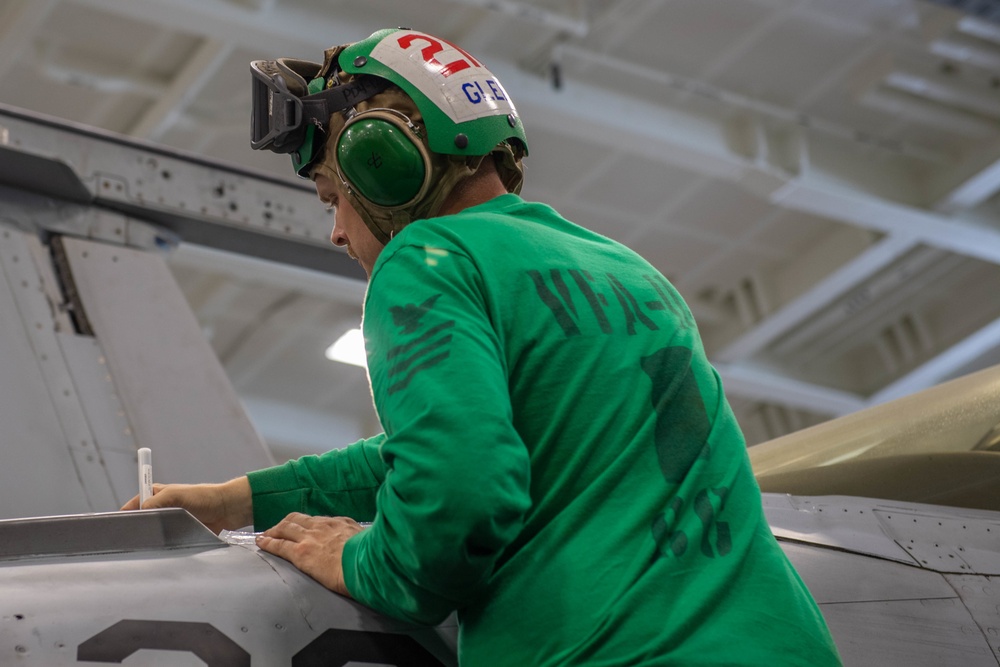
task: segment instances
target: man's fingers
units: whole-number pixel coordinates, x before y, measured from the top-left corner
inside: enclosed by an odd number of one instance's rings
[[[296,565],[293,555],[292,548],[294,543],[284,539],[269,536],[264,534],[257,537],[256,542],[258,548],[272,554],[280,557]]]
[[[344,543],[362,528],[352,520],[341,517],[315,517],[293,512],[275,526],[258,536],[256,543],[261,550],[286,560],[328,588],[340,594],[349,595],[344,582],[341,562]]]
[[[137,494],[125,504],[122,506],[120,511],[128,511],[141,509],[139,506],[140,500]],[[167,485],[163,484],[153,484],[153,492],[154,496],[162,490]],[[152,507],[158,507],[160,503],[155,503]],[[146,501],[151,502],[151,498]]]
[[[313,575],[311,564],[313,560],[312,556],[316,550],[316,544],[303,541],[292,540],[263,534],[257,537],[256,544],[262,550],[282,558],[288,561],[308,574]]]
[[[316,517],[297,512],[291,512],[279,523],[287,523],[299,525],[305,527],[307,527],[317,519]]]
[[[264,536],[286,540],[300,541],[308,531],[307,526],[300,520],[287,517],[271,528],[264,532]]]

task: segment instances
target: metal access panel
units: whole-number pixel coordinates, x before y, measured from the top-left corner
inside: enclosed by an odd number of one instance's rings
[[[45,235],[23,230],[33,218],[47,214],[45,205],[20,207],[0,199],[0,456],[0,519],[115,510],[137,492],[136,449],[145,445],[153,449],[157,480],[219,481],[270,465],[274,461],[255,430],[160,254],[97,242]]]
[[[823,605],[822,610],[846,666],[853,667],[883,667],[887,666],[926,667],[996,667],[997,661],[966,607],[956,598],[914,600],[890,600]]]
[[[251,423],[165,263],[164,254],[183,240],[278,261],[290,261],[331,273],[356,277],[359,267],[325,240],[330,221],[323,215],[301,214],[317,207],[314,191],[307,184],[282,180],[0,105],[0,302],[0,518],[115,510],[137,492],[136,448],[152,448],[155,481],[218,482],[274,463]]]
[[[198,325],[163,258],[157,254],[80,239],[65,238],[63,242],[73,283],[90,326],[103,347],[107,370],[127,417],[136,446],[152,448],[155,477],[164,480],[182,480],[193,483],[225,480],[273,464],[271,456],[247,416],[222,367]]]
[[[60,414],[60,407],[71,410],[76,392],[53,330],[56,326],[31,245],[35,240],[29,235],[0,226],[0,458],[0,518],[94,510],[101,494],[95,490],[93,501],[88,495],[78,466],[81,462],[99,468],[87,460],[82,450],[89,448],[92,458],[96,456],[89,430],[73,431],[80,422],[69,414]]]
[[[995,665],[996,661],[987,639],[977,626],[978,619],[963,602],[955,588],[942,574],[889,560],[816,546],[783,542],[782,547],[817,602],[829,626],[845,664],[850,666],[923,665]]]
[[[1000,587],[996,574],[1000,569],[1000,512],[851,497],[798,497],[764,493],[764,504],[769,524],[787,556],[818,603],[846,666],[1000,665]]]
[[[1000,577],[992,577],[977,575],[945,575],[949,582],[960,596],[966,607],[973,613],[978,626],[993,652],[998,664],[1000,664]]]

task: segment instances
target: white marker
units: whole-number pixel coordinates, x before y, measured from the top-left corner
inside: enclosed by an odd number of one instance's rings
[[[139,506],[141,510],[143,505],[153,494],[151,464],[151,449],[146,447],[138,449],[138,466],[139,492]]]

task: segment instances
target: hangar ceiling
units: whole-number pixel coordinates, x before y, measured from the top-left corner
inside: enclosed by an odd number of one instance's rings
[[[924,0],[372,0],[362,3],[297,0],[6,0],[0,7],[0,101],[289,178],[287,158],[249,150],[249,60],[288,56],[317,60],[326,46],[359,40],[380,27],[404,25],[441,35],[476,55],[501,78],[523,117],[531,146],[524,197],[549,202],[574,221],[635,247],[672,280],[689,302],[751,444],[921,389],[1000,360],[1000,24]],[[333,447],[378,430],[363,369],[327,361],[322,353],[334,339],[360,322],[364,284],[185,245],[169,261],[197,316],[259,428],[278,455]],[[307,215],[326,216],[319,202]]]

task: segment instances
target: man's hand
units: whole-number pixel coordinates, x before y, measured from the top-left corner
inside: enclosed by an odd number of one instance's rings
[[[330,590],[349,597],[344,581],[342,566],[343,546],[349,538],[363,530],[359,524],[347,517],[314,517],[299,513],[291,513],[278,524],[257,538],[257,544],[259,548],[287,560]]]
[[[187,510],[211,530],[217,533],[224,529],[234,530],[250,525],[253,521],[252,496],[248,480],[245,476],[220,484],[198,484],[194,485],[180,484],[154,484],[153,489],[154,495],[146,500],[142,509],[152,509],[170,507],[179,507]],[[137,495],[123,506],[122,510],[139,510],[139,499]]]

